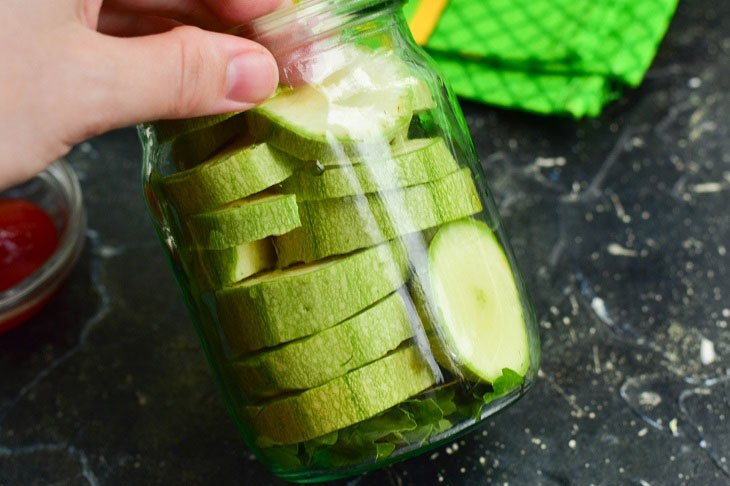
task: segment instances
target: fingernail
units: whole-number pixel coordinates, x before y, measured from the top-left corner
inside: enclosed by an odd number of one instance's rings
[[[235,102],[256,103],[262,102],[269,98],[276,88],[278,81],[278,69],[272,57],[266,53],[251,51],[236,55],[230,61],[228,67],[228,87],[227,98]]]

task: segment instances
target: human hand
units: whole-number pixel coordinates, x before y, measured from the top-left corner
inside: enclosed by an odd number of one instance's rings
[[[156,119],[192,117],[250,108],[270,97],[279,81],[276,62],[267,50],[252,41],[218,32],[274,10],[283,0],[105,0],[46,0],[31,2],[24,0],[6,0],[0,15],[0,189],[34,176],[55,159],[64,155],[75,143],[117,127]]]

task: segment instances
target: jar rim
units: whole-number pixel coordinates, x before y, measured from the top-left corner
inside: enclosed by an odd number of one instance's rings
[[[265,31],[294,20],[300,20],[322,14],[353,14],[376,9],[382,6],[406,3],[409,0],[304,0],[278,9],[240,25],[239,27],[251,26],[255,25],[258,30]]]
[[[278,51],[285,51],[293,49],[299,44],[327,37],[340,31],[369,21],[403,5],[408,0],[306,0],[277,9],[267,14],[238,25],[228,33],[242,36],[261,43],[276,56]]]

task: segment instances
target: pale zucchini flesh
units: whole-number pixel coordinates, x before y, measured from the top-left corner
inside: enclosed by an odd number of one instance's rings
[[[502,369],[508,368],[523,376],[527,373],[530,363],[529,343],[521,299],[510,264],[497,238],[485,223],[470,218],[444,225],[434,237],[429,247],[428,270],[432,304],[435,308],[437,332],[443,342],[436,342],[436,347],[444,346],[445,350],[468,376],[489,382],[493,382],[502,375]],[[447,362],[441,364],[449,367],[453,365]]]
[[[220,250],[210,249],[190,249],[191,271],[197,280],[201,290],[208,290],[221,288],[240,281],[260,272],[273,268],[276,264],[276,255],[271,237]]]
[[[413,113],[414,85],[402,81],[410,76],[407,65],[391,51],[374,51],[363,49],[356,49],[363,61],[346,63],[341,70],[316,83],[281,91],[278,95],[251,111],[247,115],[251,132],[259,139],[265,139],[274,146],[302,160],[316,160],[325,163],[346,158],[359,158],[389,143],[409,124]]]

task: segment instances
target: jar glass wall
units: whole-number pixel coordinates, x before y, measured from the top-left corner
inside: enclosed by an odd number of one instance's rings
[[[294,481],[316,481],[351,475],[423,452],[463,433],[522,396],[535,380],[539,354],[536,322],[458,104],[435,65],[412,40],[398,1],[305,1],[243,25],[237,32],[265,44],[280,62],[281,85],[273,98],[252,111],[177,121],[162,121],[138,127],[144,149],[143,184],[150,211],[229,411],[250,448],[278,475]]]

